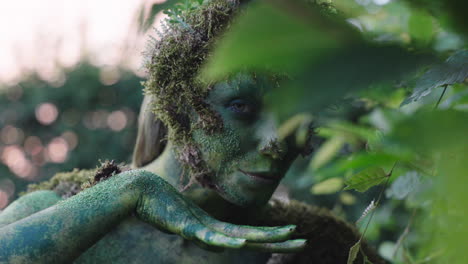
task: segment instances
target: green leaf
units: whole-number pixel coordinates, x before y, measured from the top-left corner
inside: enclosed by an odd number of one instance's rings
[[[416,83],[413,94],[405,100],[402,104],[403,105],[407,104],[411,102],[416,101],[425,96],[431,93],[434,88],[444,85],[449,85],[464,82],[467,77],[468,79],[468,50],[462,50],[455,53],[447,59],[444,63],[440,64],[434,66],[421,76]]]
[[[384,45],[370,44],[350,25],[342,19],[333,19],[322,14],[317,8],[313,9],[299,1],[272,0],[252,2],[244,14],[231,26],[230,30],[220,42],[201,74],[202,78],[208,81],[215,81],[240,71],[251,70],[255,71],[286,72],[293,81],[286,80],[268,96],[266,105],[278,115],[279,119],[284,120],[297,112],[313,112],[320,111],[343,98],[350,93],[367,88],[372,84],[380,82],[394,82],[415,70],[426,57],[412,53],[404,48],[394,45]]]
[[[404,199],[411,193],[416,189],[420,187],[421,183],[418,173],[414,171],[411,171],[406,173],[406,174],[399,177],[393,182],[389,189],[386,190],[386,194],[387,198],[391,198],[400,200]]]
[[[312,194],[317,195],[322,195],[331,194],[335,193],[339,191],[343,188],[343,179],[341,178],[332,178],[316,184],[312,186],[311,191]]]
[[[350,248],[348,257],[347,262],[347,264],[353,264],[357,256],[357,255],[360,251],[360,246],[361,240],[360,240]]]
[[[446,0],[442,1],[434,0],[405,0],[410,4],[417,10],[423,9],[426,10],[434,16],[442,24],[446,24],[451,27],[451,31],[454,29],[461,33],[465,34],[465,37],[468,32],[466,18],[466,11],[468,8],[468,4],[466,1],[452,0]]]
[[[309,5],[305,5],[299,1],[258,1],[251,3],[243,15],[231,26],[230,31],[220,42],[206,68],[201,75],[209,80],[216,80],[234,72],[247,69],[256,70],[296,71],[311,61],[328,54],[332,54],[337,48],[344,47],[353,39],[357,38],[357,32],[343,21],[339,22],[324,16],[317,8],[313,9]]]
[[[354,189],[360,192],[364,192],[370,188],[379,184],[388,177],[382,168],[378,167],[372,167],[374,168],[369,168],[362,171],[352,176],[347,180],[345,182],[347,185],[344,190]]]
[[[364,264],[373,264],[368,258],[367,256],[363,254],[364,256]]]
[[[431,40],[433,36],[434,32],[432,17],[427,13],[422,11],[414,10],[411,14],[408,22],[409,32],[411,36],[417,43],[424,44],[428,44]]]
[[[414,54],[398,46],[369,44],[364,42],[351,43],[346,47],[329,52],[329,47],[322,47],[324,55],[311,61],[292,80],[281,83],[279,88],[272,91],[267,100],[266,104],[271,109],[282,119],[298,112],[309,112],[316,114],[333,104],[341,103],[341,100],[347,96],[352,96],[357,91],[366,89],[378,83],[394,83],[412,73],[423,63],[428,60],[428,56]]]
[[[299,114],[295,115],[286,121],[282,123],[280,127],[278,129],[278,136],[279,140],[283,140],[288,136],[292,134],[300,128],[301,126],[309,124],[312,122],[313,118],[310,114],[302,113],[303,114]]]
[[[338,164],[338,168],[340,168],[341,172],[352,169],[355,170],[361,170],[365,168],[373,167],[378,166],[387,166],[392,164],[396,161],[402,156],[395,155],[390,153],[371,153],[361,152],[363,153],[358,153],[352,156],[352,158],[344,159]]]
[[[394,261],[396,260],[394,255],[396,244],[393,242],[389,241],[385,241],[381,243],[378,249],[379,254],[385,259],[389,261]]]
[[[375,129],[374,129],[367,127],[357,125],[350,122],[347,122],[342,121],[338,122],[333,122],[328,125],[331,129],[344,133],[349,134],[364,140],[372,140],[376,137],[376,133]]]
[[[332,138],[327,140],[317,151],[314,155],[312,159],[310,164],[311,168],[316,170],[316,169],[320,168],[336,156],[340,149],[344,146],[345,142],[343,138],[339,136],[336,136]]]
[[[364,170],[370,167],[384,167],[393,165],[397,161],[404,162],[410,160],[413,156],[409,153],[405,153],[402,151],[391,153],[380,152],[376,153],[359,152],[348,157],[342,158],[331,164],[330,166],[324,167],[315,172],[315,178],[321,180],[327,179],[328,178],[340,176],[348,172]]]
[[[447,110],[439,110],[437,111],[423,111],[417,112],[396,123],[389,135],[390,140],[401,145],[408,146],[421,153],[439,151],[443,151],[443,153],[453,155],[452,150],[465,151],[468,145],[468,113],[463,111]],[[468,161],[468,155],[464,155],[466,161]]]
[[[166,0],[165,2],[161,3],[152,4],[149,8],[151,9],[148,12],[146,5],[142,5],[139,12],[138,20],[139,30],[140,32],[144,32],[146,31],[153,25],[156,15],[160,12],[171,7],[178,2],[180,1],[178,0]]]

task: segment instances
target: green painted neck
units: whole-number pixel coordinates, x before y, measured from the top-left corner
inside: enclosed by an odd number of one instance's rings
[[[188,175],[181,175],[184,173],[182,167],[182,166],[175,156],[174,147],[172,143],[168,141],[168,143],[164,150],[158,158],[154,161],[141,169],[144,169],[150,171],[156,174],[164,179],[177,189],[180,189],[180,177],[185,177]]]

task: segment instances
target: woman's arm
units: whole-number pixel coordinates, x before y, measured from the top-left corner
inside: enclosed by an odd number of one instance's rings
[[[4,210],[0,214],[0,228],[6,225],[14,222],[31,215],[37,212],[45,209],[57,203],[61,199],[55,192],[51,191],[36,191],[22,197],[18,199],[12,203]]]
[[[296,250],[303,248],[305,240],[299,240],[287,241],[293,230],[292,226],[282,227],[255,227],[239,226],[220,222],[211,218],[202,210],[186,199],[169,184],[161,178],[147,171],[135,170],[117,175],[51,207],[36,213],[28,217],[0,228],[0,262],[15,263],[70,263],[88,248],[95,243],[130,214],[135,213],[140,219],[153,225],[157,228],[178,234],[187,239],[215,247],[240,248],[256,242],[265,243],[265,247],[271,246],[271,242],[279,242],[275,248],[281,251]]]
[[[17,262],[24,263],[69,263],[97,241],[134,210],[139,195],[138,191],[131,186],[137,175],[121,175],[110,179],[104,184],[99,184],[53,206],[10,224],[0,228],[0,262],[13,263]]]

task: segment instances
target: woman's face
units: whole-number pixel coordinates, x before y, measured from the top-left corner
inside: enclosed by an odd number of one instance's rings
[[[277,133],[277,125],[271,113],[267,112],[263,106],[264,95],[276,85],[269,78],[242,74],[227,82],[217,84],[211,91],[206,101],[221,115],[224,123],[224,131],[214,135],[208,135],[200,129],[195,130],[193,134],[194,139],[199,145],[204,159],[208,166],[215,174],[212,183],[216,186],[216,190],[222,197],[235,204],[242,206],[251,206],[262,205],[267,202],[297,155],[293,149],[284,142],[278,142]]]

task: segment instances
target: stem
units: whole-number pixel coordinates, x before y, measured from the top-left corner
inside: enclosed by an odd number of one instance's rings
[[[416,208],[414,208],[412,214],[408,223],[403,232],[399,238],[397,242],[393,253],[393,257],[395,257],[399,249],[407,235],[409,234],[410,228],[416,213]]]
[[[385,190],[389,182],[389,180],[392,175],[394,169],[398,162],[397,160],[392,167],[390,171],[387,176],[385,183],[380,192],[377,200],[375,204],[375,208],[373,209],[371,213],[364,229],[358,242],[360,242],[364,236],[366,232],[373,217],[377,207],[378,207],[382,198],[383,193]]]
[[[437,109],[447,89],[448,85],[447,84],[443,86],[444,88],[434,108],[435,109]]]

